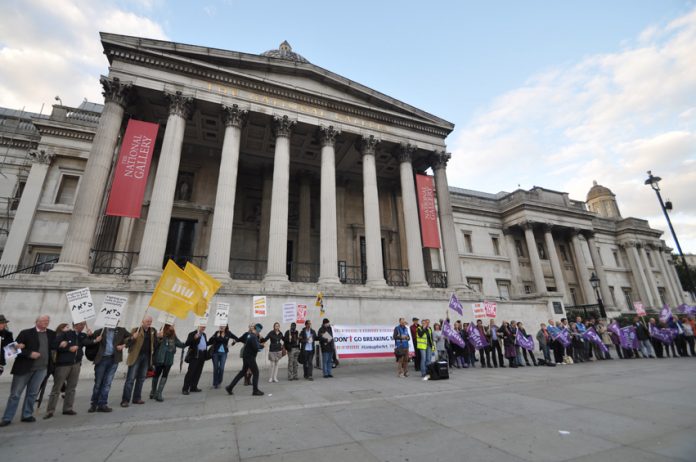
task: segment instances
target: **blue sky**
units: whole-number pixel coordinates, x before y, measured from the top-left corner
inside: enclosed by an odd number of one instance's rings
[[[594,178],[616,192],[623,214],[648,218],[655,227],[666,229],[653,193],[641,184],[649,167],[664,178],[662,187],[675,204],[673,218],[685,250],[696,251],[696,204],[692,192],[696,177],[696,54],[696,2],[664,0],[599,1],[405,1],[295,2],[215,0],[201,1],[130,0],[112,1],[62,0],[4,0],[0,7],[0,105],[37,111],[58,93],[66,105],[76,105],[84,98],[100,101],[98,75],[107,71],[96,32],[103,30],[254,53],[277,47],[284,40],[313,63],[433,113],[457,124],[447,143],[454,156],[449,172],[451,185],[493,192],[537,185],[569,192],[574,199],[583,199]]]

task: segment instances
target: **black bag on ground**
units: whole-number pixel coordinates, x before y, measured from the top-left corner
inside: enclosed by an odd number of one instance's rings
[[[438,380],[449,379],[448,365],[447,361],[437,361],[431,363],[428,367],[428,372],[431,380]]]
[[[546,363],[546,366],[551,367],[556,367],[556,363],[555,363],[552,361]]]

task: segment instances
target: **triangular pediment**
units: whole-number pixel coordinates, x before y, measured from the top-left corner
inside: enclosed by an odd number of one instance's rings
[[[295,60],[225,50],[158,40],[141,38],[107,33],[100,33],[105,52],[111,63],[119,57],[119,52],[128,51],[163,60],[180,63],[188,67],[193,66],[202,69],[224,73],[237,78],[317,97],[373,111],[380,112],[436,128],[446,136],[455,127],[452,123],[384,94],[301,59]],[[174,66],[172,72],[176,72],[178,67]],[[280,47],[288,45],[285,41]]]

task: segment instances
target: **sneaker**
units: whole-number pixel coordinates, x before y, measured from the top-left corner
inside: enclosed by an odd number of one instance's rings
[[[427,375],[422,378],[423,381],[427,381],[429,380],[429,376]]]
[[[129,402],[124,400],[120,404],[121,407],[125,408],[129,407]]]
[[[36,421],[35,417],[31,416],[27,417],[25,417],[21,418],[21,421],[24,422],[31,423],[36,422]]]
[[[106,406],[101,406],[97,408],[97,412],[101,412],[105,413],[112,412],[113,410],[113,409],[105,405]]]
[[[61,413],[64,415],[77,415],[77,413],[73,410],[68,410]]]
[[[311,381],[313,381],[313,377],[307,377],[306,380]]]
[[[273,383],[273,378],[271,378],[267,381],[270,383]]]
[[[404,376],[404,374],[403,373],[399,373],[398,376],[398,378],[403,378]]]
[[[88,410],[88,413],[93,413],[97,411],[97,407],[95,405],[91,405]]]
[[[252,394],[254,396],[264,396],[264,393],[262,391],[258,390],[254,390]]]

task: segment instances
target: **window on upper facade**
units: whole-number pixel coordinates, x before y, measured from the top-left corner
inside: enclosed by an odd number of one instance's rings
[[[467,277],[467,282],[472,291],[476,291],[474,292],[482,293],[482,278]]]
[[[182,172],[178,172],[177,182],[174,199],[180,201],[191,201],[193,189],[194,175],[192,172]]]
[[[500,249],[499,238],[494,236],[491,238],[493,249],[493,251],[494,255],[499,256],[500,254]]]
[[[546,260],[547,258],[545,248],[543,244],[544,243],[538,242],[536,243],[539,256],[541,259]]]
[[[559,248],[561,255],[561,257],[564,262],[569,262],[569,258],[567,249],[565,245],[560,243]]]
[[[63,174],[61,178],[58,192],[54,203],[64,205],[73,205],[75,201],[76,196],[79,183],[80,177],[76,175]]]
[[[510,281],[504,280],[498,280],[497,283],[499,296],[503,299],[508,300],[510,299]]]
[[[626,304],[627,309],[632,309],[633,307],[632,292],[631,288],[623,287],[622,289],[624,296]]]
[[[464,239],[464,251],[467,253],[473,253],[473,250],[471,233],[465,231],[463,235]]]
[[[654,265],[651,253],[652,252],[646,251],[646,254],[649,265],[651,268],[655,266]]]
[[[612,252],[616,268],[617,267],[622,267],[619,253],[616,251],[614,251]]]
[[[522,243],[522,241],[518,239],[515,239],[515,246],[516,252],[518,257],[520,257],[524,258],[525,256],[524,249]]]
[[[571,287],[569,288],[570,296],[573,306],[578,306],[577,291],[575,287]]]
[[[55,264],[55,260],[59,259],[59,253],[38,252],[40,253],[36,253],[34,261],[34,267],[31,272],[35,274],[48,271],[52,269]]]
[[[609,289],[612,300],[614,306],[617,306],[615,291],[615,290],[614,286],[609,286]]]
[[[534,292],[533,287],[533,283],[529,282],[525,282],[524,285],[524,290],[525,294],[531,294]]]
[[[15,210],[17,209],[25,187],[26,185],[26,179],[19,179],[17,183],[13,197],[10,200],[10,210]]]
[[[667,304],[666,297],[666,292],[664,287],[658,287],[658,291],[661,301],[662,305],[666,305]]]

